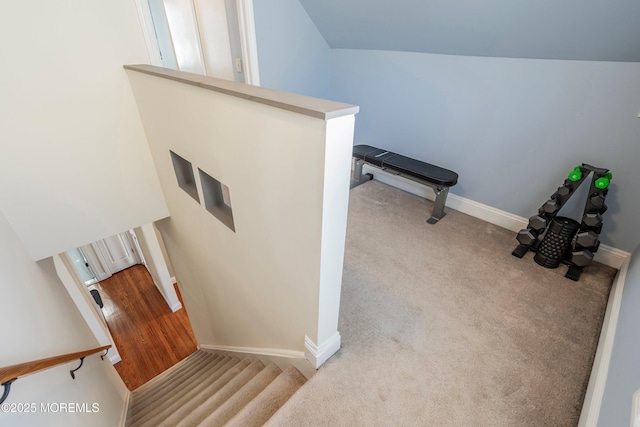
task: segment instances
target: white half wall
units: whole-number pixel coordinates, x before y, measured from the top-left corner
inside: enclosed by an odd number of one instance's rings
[[[349,177],[354,118],[357,107],[172,71],[169,78],[195,79],[199,86],[224,88],[224,93],[130,70],[129,75],[171,216],[157,223],[173,265],[199,345],[272,349],[305,352],[305,335],[320,347],[337,329],[348,199]],[[205,207],[207,198],[200,180],[200,170],[228,187],[234,230],[211,214]],[[170,150],[189,162],[184,169],[193,172],[199,201],[179,187]],[[162,70],[146,66],[145,70],[162,75]]]
[[[0,20],[0,36],[7,41],[3,49],[3,84],[0,90],[0,133],[2,137],[0,163],[0,208],[33,259],[39,260],[159,219],[168,215],[132,93],[122,64],[149,61],[134,0],[91,2],[77,0],[50,2],[37,0],[33,2],[13,2],[4,4]]]

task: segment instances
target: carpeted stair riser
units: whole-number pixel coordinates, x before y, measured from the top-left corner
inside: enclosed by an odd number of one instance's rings
[[[217,383],[218,379],[230,372],[236,374],[249,364],[248,361],[242,361],[236,358],[233,358],[222,365],[218,365],[214,371],[208,374],[204,371],[197,381],[190,382],[186,381],[186,387],[178,391],[172,396],[167,395],[157,406],[155,410],[149,412],[133,424],[132,427],[136,427],[147,424],[157,425],[162,420],[196,397]],[[225,378],[231,378],[233,375],[229,375]],[[218,388],[224,385],[222,382]]]
[[[132,399],[140,396],[149,391],[153,390],[157,385],[166,380],[180,374],[182,372],[200,361],[209,359],[211,355],[208,355],[203,352],[196,352],[191,355],[174,366],[170,369],[152,379],[135,390],[136,394],[131,396]],[[222,357],[218,355],[217,357]]]
[[[178,378],[189,376],[191,373],[212,362],[212,360],[216,361],[220,360],[223,356],[214,356],[213,359],[210,355],[197,352],[194,354],[200,356],[186,361],[185,365],[177,365],[135,390],[131,398],[131,402],[134,403],[141,401],[156,394],[161,393],[163,388],[172,381]]]
[[[171,426],[176,425],[186,416],[201,404],[205,402],[208,397],[218,392],[226,386],[235,377],[241,372],[245,370],[251,363],[247,360],[242,360],[214,377],[209,379],[203,384],[183,396],[177,397],[173,403],[154,412],[154,417],[147,420],[148,424]]]
[[[129,419],[140,411],[145,409],[144,400],[155,400],[166,392],[167,387],[182,378],[190,376],[199,369],[211,363],[212,361],[219,362],[222,358],[211,359],[207,354],[198,358],[194,358],[183,365],[174,367],[158,376],[134,391],[131,396],[129,405],[128,418]]]
[[[194,373],[213,365],[226,362],[221,357],[213,361],[209,360],[204,360],[183,369],[181,373],[177,375],[173,375],[158,382],[154,388],[145,390],[144,392],[139,394],[137,391],[132,395],[131,407],[135,409],[129,412],[129,419],[144,409],[146,401],[154,402],[164,397],[170,390],[174,389],[182,383],[185,378],[190,378]]]
[[[201,425],[209,427],[221,427],[263,390],[282,372],[276,365],[272,363],[267,366],[254,377],[237,392],[228,399],[224,404],[202,421]],[[186,427],[186,425],[178,424],[181,427]]]
[[[163,407],[192,388],[197,386],[221,369],[225,369],[236,364],[239,360],[225,357],[211,362],[202,366],[200,369],[191,371],[187,374],[174,378],[170,382],[161,384],[161,390],[139,401],[136,406],[144,406],[144,408],[132,413],[128,419],[129,426],[133,426],[140,420],[144,418],[158,407]]]
[[[135,390],[131,395],[126,423],[126,427],[196,427],[235,426],[242,427],[261,426],[285,403],[306,380],[298,370],[292,367],[287,368],[284,372],[273,363],[266,366],[259,360],[240,359],[200,350],[162,374]]]
[[[264,369],[264,364],[258,360],[256,360],[238,375],[232,379],[221,389],[216,393],[208,398],[197,407],[173,424],[168,424],[168,426],[198,426],[204,419],[221,406],[232,396],[236,393],[246,384],[260,372]]]
[[[225,424],[225,427],[258,427],[263,425],[307,380],[298,370],[293,367],[289,367],[272,382],[257,396],[236,414],[229,422]]]

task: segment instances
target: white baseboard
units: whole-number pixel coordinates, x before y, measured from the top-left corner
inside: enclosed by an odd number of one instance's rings
[[[199,348],[227,352],[238,353],[248,355],[257,355],[272,356],[290,358],[304,358],[304,352],[300,351],[286,350],[282,349],[262,348],[249,347],[227,346],[211,345],[201,344]]]
[[[453,209],[509,230],[516,232],[526,227],[529,219],[450,193],[447,198],[446,206]],[[372,173],[375,179],[379,181],[423,198],[433,201],[435,196],[432,189],[416,182],[369,166],[365,164],[363,168],[363,173]],[[595,261],[615,268],[620,269],[625,260],[630,257],[630,253],[607,245],[601,244],[594,257]]]
[[[622,265],[614,281],[609,298],[593,366],[588,385],[578,425],[580,427],[596,427],[598,422],[601,404],[605,388],[619,315],[629,262],[628,258]]]
[[[333,335],[318,346],[310,338],[305,335],[305,355],[308,361],[317,369],[339,350],[341,345],[341,336],[337,330]]]
[[[309,363],[305,357],[305,353],[301,351],[265,348],[226,346],[200,344],[198,348],[225,355],[244,358],[261,360],[265,364],[273,362],[283,370],[290,366],[294,366],[308,379],[312,377],[316,371],[314,367]]]
[[[114,354],[108,357],[112,365],[114,365],[122,360],[120,355],[118,354]]]
[[[182,309],[183,306],[182,305],[180,302],[178,302],[174,304],[170,307],[172,311],[172,312],[176,312],[181,309]]]
[[[175,276],[173,276],[172,275],[171,280],[173,284],[177,284],[177,280]]]

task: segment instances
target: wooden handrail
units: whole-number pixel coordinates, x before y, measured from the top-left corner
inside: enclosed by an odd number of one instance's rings
[[[32,373],[74,360],[109,349],[112,345],[108,345],[84,351],[62,355],[52,357],[14,365],[6,367],[0,368],[0,384],[12,379],[28,374]]]

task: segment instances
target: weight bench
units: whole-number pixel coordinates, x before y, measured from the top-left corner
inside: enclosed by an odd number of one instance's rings
[[[352,163],[353,177],[350,188],[353,188],[372,179],[373,175],[369,173],[363,175],[362,170],[365,163],[383,171],[391,173],[431,187],[435,193],[435,199],[431,217],[426,221],[430,224],[435,224],[445,216],[444,208],[449,188],[457,183],[458,173],[440,167],[367,145],[355,145],[353,151],[353,158]]]

